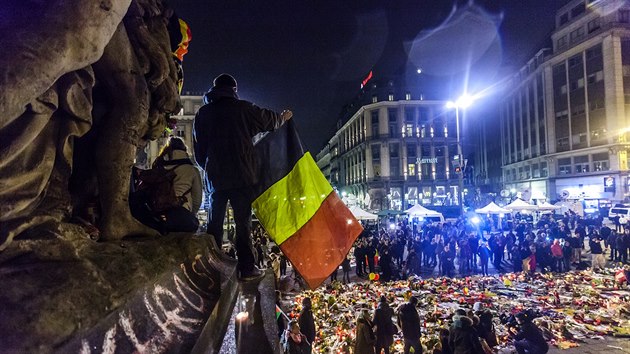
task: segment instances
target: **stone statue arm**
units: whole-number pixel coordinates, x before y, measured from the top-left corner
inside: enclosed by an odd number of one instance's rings
[[[99,59],[130,5],[131,0],[48,0],[47,8],[32,12],[28,7],[31,2],[13,2],[9,7],[21,7],[18,12],[11,8],[3,10],[13,13],[10,18],[1,20],[0,33],[11,33],[0,37],[0,45],[4,48],[0,60],[0,113],[0,128],[5,127],[24,112],[27,104],[44,93],[49,88],[64,74],[86,67]]]

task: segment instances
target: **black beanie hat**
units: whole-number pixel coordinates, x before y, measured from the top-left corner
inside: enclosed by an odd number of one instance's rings
[[[224,73],[216,77],[213,82],[214,87],[226,87],[235,88],[237,87],[237,83],[235,79],[231,75]]]

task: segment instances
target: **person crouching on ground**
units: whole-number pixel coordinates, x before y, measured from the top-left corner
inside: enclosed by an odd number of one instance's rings
[[[546,354],[548,351],[548,345],[543,336],[542,332],[532,321],[528,314],[524,312],[520,312],[516,316],[517,323],[519,324],[519,330],[514,336],[514,345],[518,354]]]
[[[200,207],[202,199],[202,185],[200,171],[193,163],[187,151],[188,149],[185,143],[180,137],[171,136],[152,165],[152,171],[160,171],[165,174],[169,171],[175,172],[172,181],[172,190],[160,190],[155,186],[150,185],[130,195],[130,207],[133,215],[144,224],[163,233],[170,232],[193,232],[197,231],[199,224],[196,214]],[[163,194],[174,193],[174,201],[162,210],[153,210],[145,207],[158,200],[158,196],[167,197]]]

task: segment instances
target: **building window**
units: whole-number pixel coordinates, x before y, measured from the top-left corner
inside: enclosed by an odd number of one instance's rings
[[[584,29],[581,27],[575,30],[570,33],[570,42],[573,43],[574,43],[580,40],[584,37]]]
[[[399,144],[395,143],[394,144],[390,144],[390,158],[398,158],[399,156]]]
[[[559,21],[559,25],[561,26],[565,24],[569,21],[569,18],[568,13],[565,13],[561,15]]]
[[[397,113],[396,109],[388,109],[388,121],[391,123],[396,123],[397,121]]]
[[[573,115],[577,115],[584,114],[585,112],[585,106],[584,104],[580,104],[573,107],[572,108],[571,114]]]
[[[590,102],[589,103],[589,109],[592,111],[600,109],[604,109],[604,100],[602,99],[597,99]]]
[[[376,144],[371,146],[372,157],[373,161],[380,161],[380,153],[381,147],[380,149],[380,144]]]
[[[563,159],[558,159],[558,172],[560,175],[564,175],[571,174],[572,172],[571,158],[561,158]]]
[[[563,63],[556,65],[553,68],[553,75],[563,75],[564,77],[565,71],[565,64]]]
[[[624,9],[619,11],[619,22],[622,23],[629,23],[630,21],[630,10],[626,10]]]
[[[390,158],[390,176],[395,177],[399,177],[400,175],[400,162],[398,158]]]
[[[557,150],[561,151],[565,151],[569,149],[569,139],[568,137],[564,137],[562,138],[558,138],[557,141]]]
[[[380,177],[381,173],[381,168],[380,163],[375,163],[374,165],[373,163],[373,168],[374,176],[376,177]]]
[[[567,39],[566,35],[564,36],[563,36],[557,40],[557,49],[564,49],[567,45]]]
[[[409,101],[410,99],[411,101],[411,95],[410,93],[406,93],[405,96],[405,100]]]
[[[563,95],[567,93],[567,86],[566,84],[562,84],[564,85],[560,86],[560,94]]]
[[[532,170],[533,178],[538,178],[540,177],[540,173],[539,164],[538,165],[537,163],[532,165]]]
[[[571,11],[571,18],[575,18],[575,17],[584,13],[585,13],[586,10],[585,5],[584,3],[580,3],[580,4],[574,7]]]
[[[601,71],[598,71],[588,75],[587,80],[587,81],[589,84],[593,84],[597,82],[599,82],[603,80],[603,71],[599,70]]]
[[[541,173],[540,177],[547,177],[548,175],[548,166],[547,162],[542,162],[540,163],[541,169]]]
[[[394,95],[390,93],[388,96],[388,100],[391,101],[395,100],[394,99]]]
[[[595,130],[591,130],[591,140],[595,140],[595,141],[603,139],[607,138],[606,137],[606,129],[593,129]]]
[[[595,31],[600,28],[600,19],[598,18],[595,19],[589,22],[588,23],[587,28],[588,26],[588,33],[591,33]]]
[[[415,110],[412,108],[409,108],[405,109],[405,122],[409,122],[413,123],[415,120]]]
[[[600,44],[598,44],[586,50],[586,51],[585,55],[587,60],[597,58],[595,57],[600,57],[602,54],[602,45]]]
[[[593,167],[594,171],[608,171],[610,167],[609,164],[609,158],[608,153],[599,153],[597,154],[593,154],[592,157],[593,163]]]
[[[588,173],[589,171],[589,166],[588,155],[583,155],[585,156],[576,156],[572,159],[574,159],[575,173]]]
[[[574,67],[578,65],[581,65],[582,61],[582,58],[580,54],[570,58],[568,62],[569,66],[570,67]]]
[[[585,144],[587,139],[586,138],[586,133],[577,133],[579,134],[574,134],[572,137],[572,141],[574,145]]]
[[[580,78],[580,79],[573,81],[570,84],[571,88],[571,91],[574,91],[584,87],[584,78]]]
[[[389,137],[392,138],[397,138],[399,134],[398,134],[396,130],[397,130],[397,125],[395,124],[390,123],[389,126]]]
[[[372,103],[377,103],[378,101],[378,99],[376,95],[375,95],[373,96],[372,97]]]
[[[379,123],[379,112],[376,110],[375,110],[371,112],[371,123],[374,125],[378,125]]]
[[[556,120],[568,119],[568,110],[562,110],[564,111],[559,111],[555,113],[555,116]]]
[[[416,149],[416,145],[414,144],[407,144],[407,157],[411,158],[415,158],[417,156]]]
[[[416,165],[413,163],[409,163],[407,167],[408,175],[411,176],[415,176],[416,174]]]

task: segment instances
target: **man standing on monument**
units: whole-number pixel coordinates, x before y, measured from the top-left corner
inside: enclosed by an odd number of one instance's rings
[[[251,218],[252,188],[258,182],[256,157],[252,138],[259,133],[276,129],[292,117],[292,112],[288,110],[278,113],[268,109],[261,108],[249,102],[239,99],[237,93],[237,82],[231,75],[222,74],[214,79],[213,86],[204,98],[206,104],[200,108],[196,115],[194,123],[194,147],[196,160],[205,170],[208,177],[211,201],[207,233],[214,236],[218,247],[222,247],[223,237],[223,225],[228,199],[233,209],[236,227],[236,236],[235,243],[238,260],[239,278],[244,279],[251,279],[262,275],[262,271],[255,267],[251,238]]]

